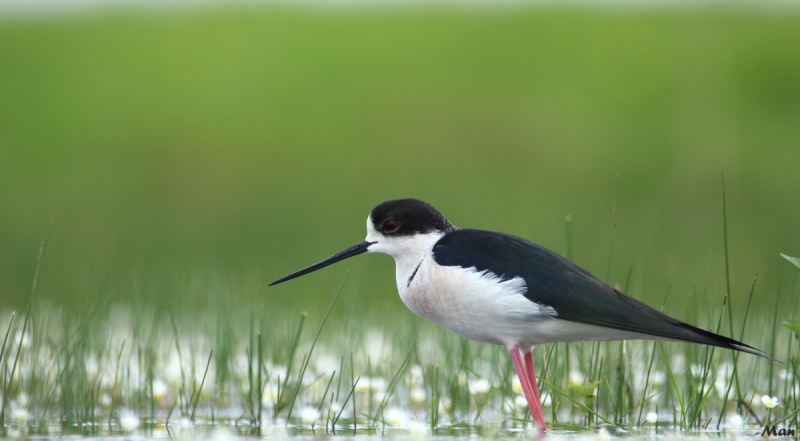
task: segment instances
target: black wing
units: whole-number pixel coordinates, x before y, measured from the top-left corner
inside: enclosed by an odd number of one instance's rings
[[[524,279],[528,288],[525,297],[538,304],[551,307],[556,311],[558,319],[649,335],[662,338],[717,346],[765,356],[760,351],[735,340],[700,329],[677,320],[611,287],[577,265],[545,247],[512,235],[479,230],[461,229],[450,233],[441,238],[433,248],[433,258],[439,265],[448,266],[473,267],[480,271],[490,271],[504,280],[520,277]]]

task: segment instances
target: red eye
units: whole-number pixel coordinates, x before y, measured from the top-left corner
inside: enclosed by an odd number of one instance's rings
[[[393,220],[389,220],[385,221],[383,225],[383,230],[390,233],[395,231],[398,229],[399,225],[397,221]]]

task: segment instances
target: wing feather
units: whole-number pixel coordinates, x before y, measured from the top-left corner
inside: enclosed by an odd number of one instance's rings
[[[434,245],[433,258],[439,265],[448,266],[473,267],[479,271],[490,271],[505,281],[519,276],[525,280],[527,287],[525,297],[535,303],[553,308],[557,314],[557,319],[633,332],[648,335],[658,339],[665,339],[712,345],[765,356],[761,351],[732,339],[697,328],[669,316],[611,287],[581,267],[547,248],[522,238],[502,233],[468,229],[459,229],[444,236]]]

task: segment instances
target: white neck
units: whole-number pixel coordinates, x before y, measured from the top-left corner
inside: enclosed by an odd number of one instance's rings
[[[393,257],[396,263],[396,277],[398,289],[402,292],[406,286],[408,279],[421,261],[429,254],[436,242],[446,234],[440,231],[436,231],[424,234],[417,234],[410,236],[386,236],[374,229],[371,219],[367,218],[367,241],[375,243],[369,247],[368,252],[387,254]]]

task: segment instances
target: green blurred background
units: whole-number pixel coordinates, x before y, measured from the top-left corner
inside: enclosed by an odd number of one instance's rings
[[[432,203],[456,225],[515,233],[566,254],[566,214],[572,218],[574,260],[605,280],[623,285],[632,266],[631,294],[657,306],[672,287],[666,312],[679,313],[694,304],[720,303],[725,291],[721,171],[726,173],[732,302],[741,311],[756,271],[761,276],[754,306],[770,309],[779,289],[789,298],[794,288],[793,271],[777,254],[800,255],[800,16],[797,11],[718,6],[661,8],[572,6],[330,8],[290,7],[191,8],[162,11],[108,10],[64,16],[8,16],[0,20],[0,308],[18,308],[29,288],[40,240],[48,237],[37,293],[40,300],[72,312],[105,301],[194,312],[257,307],[283,314],[324,311],[347,267],[351,269],[340,315],[355,311],[399,325],[411,318],[396,294],[393,262],[387,256],[362,256],[269,290],[267,283],[364,239],[366,215],[381,200],[412,196]],[[616,228],[612,231],[615,180],[617,176]]]

